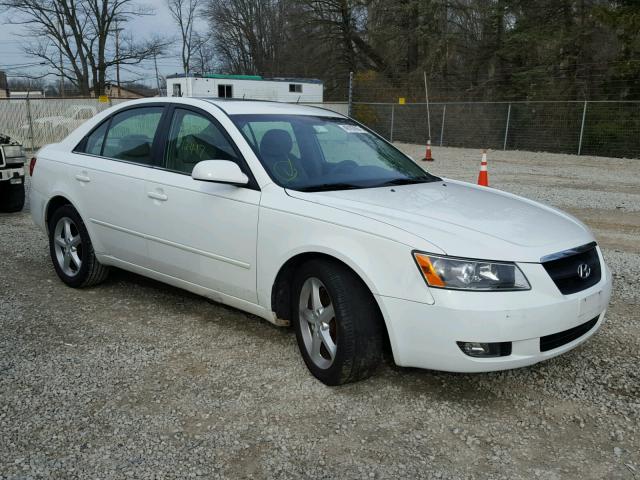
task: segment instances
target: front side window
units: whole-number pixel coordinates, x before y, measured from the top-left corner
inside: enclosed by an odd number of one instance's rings
[[[265,115],[235,115],[231,118],[250,144],[263,165],[273,180],[283,187],[304,191],[313,191],[376,187],[436,181],[440,179],[427,173],[399,150],[367,129],[346,118],[309,116],[303,115]]]
[[[104,143],[102,155],[106,157],[134,162],[147,165],[153,164],[152,154],[152,145],[163,111],[163,107],[144,107],[124,111],[113,116]]]
[[[302,84],[289,84],[289,92],[292,93],[302,93]]]
[[[174,113],[169,131],[168,142],[165,157],[165,167],[168,169],[189,174],[191,173],[196,163],[205,160],[229,160],[239,163],[233,148],[218,126],[214,122],[203,115],[185,109],[176,109]]]

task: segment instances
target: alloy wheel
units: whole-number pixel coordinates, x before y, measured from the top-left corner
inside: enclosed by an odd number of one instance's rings
[[[333,303],[326,287],[318,278],[310,277],[303,284],[300,292],[299,305],[299,316],[300,328],[305,347],[312,362],[321,369],[327,369],[333,364],[337,351],[337,326]]]
[[[83,251],[80,233],[76,224],[70,217],[63,217],[58,220],[54,230],[54,247],[57,261],[59,266],[66,276],[72,277],[76,276],[80,271],[82,264],[82,255]]]

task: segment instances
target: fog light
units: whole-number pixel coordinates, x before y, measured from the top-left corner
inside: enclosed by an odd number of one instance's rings
[[[473,342],[457,342],[457,344],[462,351],[467,355],[472,357],[483,358],[507,356],[511,354],[511,342],[495,342],[491,343]]]

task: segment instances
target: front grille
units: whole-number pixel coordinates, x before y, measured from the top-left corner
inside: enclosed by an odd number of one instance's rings
[[[540,351],[543,352],[555,349],[573,341],[584,335],[595,326],[599,318],[599,315],[590,321],[567,330],[546,336],[540,338]]]
[[[598,283],[601,278],[601,268],[595,242],[566,251],[544,257],[541,261],[543,266],[561,292],[566,295],[578,292],[588,288]],[[589,275],[584,275],[584,269],[589,270]],[[583,275],[581,278],[579,271],[582,267]]]

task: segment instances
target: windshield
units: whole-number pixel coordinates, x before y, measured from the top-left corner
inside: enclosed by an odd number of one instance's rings
[[[281,186],[294,190],[313,191],[376,187],[436,181],[440,179],[427,173],[401,152],[378,136],[349,119],[343,118],[290,115],[235,115],[231,118],[250,144],[272,179]]]

